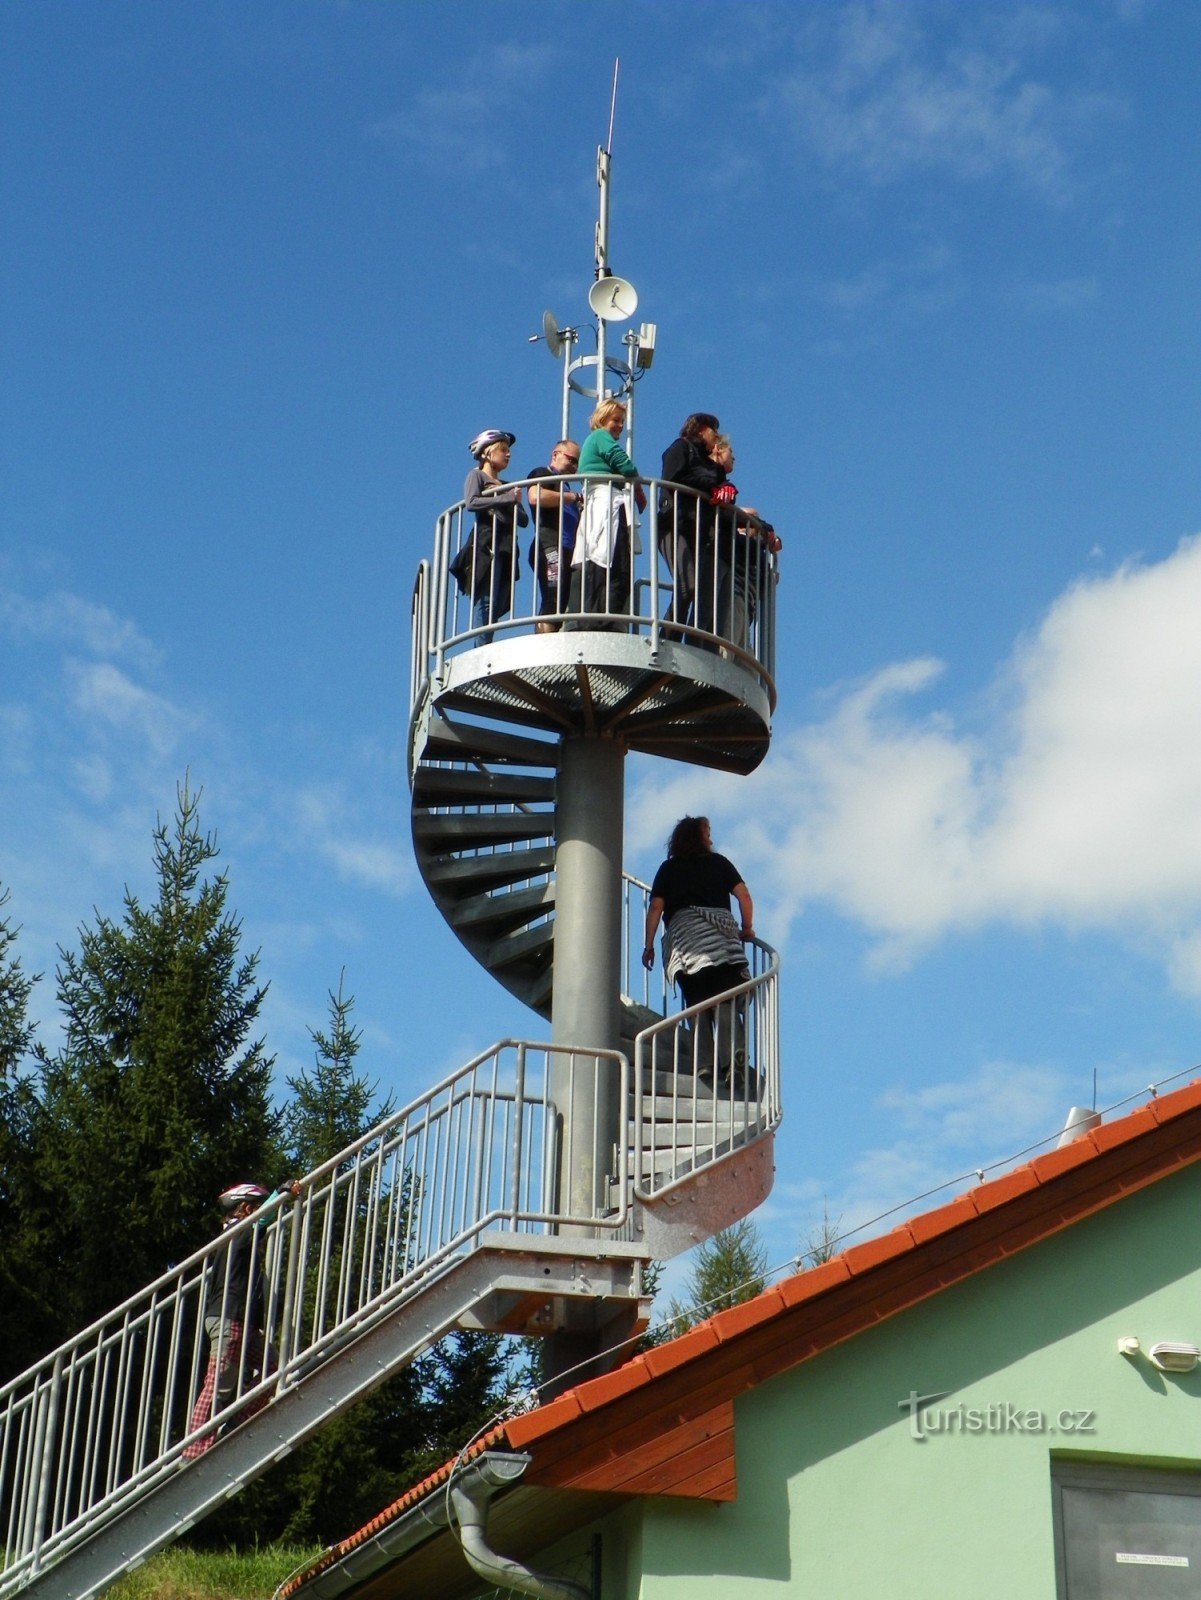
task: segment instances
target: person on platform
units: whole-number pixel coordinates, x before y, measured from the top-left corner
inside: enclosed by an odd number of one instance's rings
[[[493,637],[490,625],[510,612],[517,565],[515,526],[526,527],[529,522],[520,487],[507,485],[499,474],[508,466],[515,434],[488,428],[476,436],[468,447],[477,464],[467,475],[463,496],[465,508],[476,516],[472,532],[449,566],[461,591],[471,596],[473,627],[488,630],[481,635],[480,643],[490,643]]]
[[[757,598],[768,578],[765,550],[777,554],[783,545],[773,526],[761,518],[754,507],[737,505],[739,489],[730,479],[735,457],[729,434],[719,434],[711,451],[711,458],[721,473],[721,481],[714,491],[714,534],[723,581],[718,600],[718,632],[741,650],[747,648],[750,622],[755,618]]]
[[[573,554],[569,608],[573,613],[628,613],[632,575],[633,499],[643,511],[647,501],[634,463],[619,442],[626,420],[626,406],[614,400],[606,400],[591,414],[590,431],[580,451],[579,470],[584,483],[584,500]],[[619,628],[621,623],[589,621],[588,628]],[[629,485],[614,483],[614,476],[630,480]]]
[[[213,1254],[208,1263],[203,1318],[210,1349],[207,1370],[190,1419],[189,1433],[195,1433],[261,1379],[270,1364],[266,1345],[263,1270],[264,1239],[260,1225],[235,1231],[236,1225],[261,1212],[261,1223],[278,1200],[300,1197],[300,1182],[290,1179],[271,1195],[258,1183],[239,1183],[221,1193],[218,1204],[225,1214],[222,1229],[224,1247]],[[206,1453],[217,1441],[220,1430],[214,1430],[188,1444],[182,1453],[184,1460],[193,1460]],[[252,1417],[269,1402],[265,1394],[239,1414],[238,1421]]]
[[[742,943],[754,937],[752,896],[741,874],[729,859],[713,850],[709,818],[687,815],[678,821],[668,841],[667,856],[654,876],[645,925],[643,964],[650,971],[655,960],[654,943],[661,922],[664,926],[664,966],[668,981],[679,986],[686,1007],[696,1006],[750,979],[750,971]],[[737,1000],[720,1007],[721,1016],[702,1015],[694,1020],[697,1070],[703,1081],[716,1082],[732,1083],[740,1092],[746,1086],[745,1005]],[[732,895],[741,916],[737,922],[731,912]]]
[[[570,439],[561,439],[552,449],[549,465],[536,467],[529,472],[528,498],[534,515],[535,533],[530,552],[538,583],[540,619],[535,627],[538,633],[555,632],[560,624],[544,619],[563,613],[567,607],[572,555],[580,516],[582,494],[563,479],[565,475],[579,470],[580,446]],[[552,483],[540,483],[544,479],[554,479]]]
[[[689,494],[667,486],[659,492],[659,545],[672,574],[674,590],[669,620],[713,632],[721,575],[718,570],[713,535],[712,494],[722,481],[720,472],[710,454],[716,442],[720,425],[714,413],[692,413],[662,457],[662,478],[666,485],[678,485]]]

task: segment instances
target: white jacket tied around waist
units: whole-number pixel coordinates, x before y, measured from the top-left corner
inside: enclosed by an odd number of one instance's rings
[[[633,492],[630,486],[609,482],[589,482],[585,480],[583,505],[572,558],[573,566],[581,566],[586,560],[605,568],[612,567],[619,535],[628,538],[628,531],[633,525]]]

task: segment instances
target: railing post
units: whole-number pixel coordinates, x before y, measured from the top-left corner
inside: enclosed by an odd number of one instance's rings
[[[496,1103],[496,1086],[494,1073],[492,1093],[485,1099],[477,1094],[474,1080],[469,1102],[470,1108],[469,1126],[478,1120],[475,1155],[476,1169],[471,1206],[472,1220],[477,1226],[482,1213],[485,1191],[485,1171],[489,1146],[489,1126],[493,1109]]]
[[[660,639],[659,538],[658,525],[658,495],[652,485],[648,498],[649,504],[648,545],[650,561],[649,586],[650,612],[650,625],[649,641],[652,658],[658,653]]]
[[[632,1189],[636,1193],[641,1188],[643,1158],[644,1050],[644,1038],[640,1035],[635,1037],[633,1094],[634,1116],[633,1159]],[[653,1076],[651,1091],[653,1095]]]
[[[510,1225],[515,1233],[520,1207],[522,1161],[524,1157],[524,1119],[526,1064],[526,1044],[520,1041],[517,1045],[517,1057],[512,1166],[510,1193]]]
[[[278,1372],[276,1388],[277,1394],[286,1383],[287,1369],[291,1356],[294,1334],[293,1320],[295,1308],[299,1253],[300,1229],[297,1220],[297,1208],[302,1202],[297,1198],[287,1213],[289,1226],[288,1256],[285,1274],[285,1284],[283,1305],[281,1313]]]
[[[437,520],[435,536],[433,599],[431,606],[431,623],[434,635],[430,642],[434,656],[433,677],[439,680],[443,677],[445,668],[445,646],[449,556],[448,552],[449,534],[446,513]]]
[[[45,1538],[46,1507],[50,1492],[51,1465],[58,1415],[62,1368],[62,1354],[56,1358],[52,1371],[48,1394],[44,1391],[39,1404],[33,1451],[31,1457],[31,1491],[34,1486],[32,1479],[36,1476],[36,1496],[32,1516],[32,1537],[27,1548],[31,1558],[31,1571],[36,1574],[41,1568],[41,1554]]]

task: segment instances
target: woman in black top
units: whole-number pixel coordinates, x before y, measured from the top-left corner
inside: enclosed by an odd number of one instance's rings
[[[654,966],[654,939],[662,921],[664,925],[664,962],[667,980],[678,985],[687,1007],[695,1006],[750,979],[750,970],[741,944],[753,936],[753,900],[737,868],[724,856],[713,851],[709,819],[687,815],[676,824],[668,843],[668,855],[654,876],[645,927],[643,964],[649,971]],[[697,1030],[702,1078],[711,1074],[713,1038],[711,1025]],[[736,1068],[743,1041],[743,1006],[735,1001],[733,1049],[729,1053]],[[731,895],[739,906],[740,922],[736,922],[730,910]]]

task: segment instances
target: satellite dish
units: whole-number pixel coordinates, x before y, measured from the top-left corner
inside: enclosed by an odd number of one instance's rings
[[[551,355],[556,358],[562,353],[563,341],[562,333],[552,312],[547,310],[542,318],[543,335],[547,343]]]
[[[628,281],[616,276],[605,276],[595,281],[588,295],[589,304],[596,317],[605,322],[623,322],[633,316],[638,306],[637,292]]]

